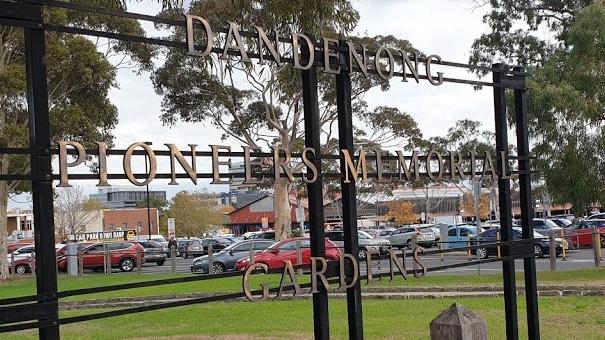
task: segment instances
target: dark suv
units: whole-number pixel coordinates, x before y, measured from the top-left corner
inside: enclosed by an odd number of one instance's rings
[[[546,254],[550,254],[549,238],[535,231],[534,232],[534,252],[536,257],[542,257]],[[490,229],[478,235],[479,243],[497,243],[497,232],[501,231],[497,229]],[[479,258],[487,258],[488,256],[497,254],[497,246],[490,246],[482,247],[470,251],[474,254],[478,254]],[[521,228],[513,227],[512,232],[513,240],[518,240],[522,239]],[[563,244],[561,238],[555,238],[556,256],[563,252],[562,251]],[[476,244],[475,240],[472,244]]]
[[[139,244],[143,247],[143,253],[145,262],[151,263],[155,262],[158,266],[162,266],[165,262],[167,258],[166,251],[165,247],[160,243],[156,241],[152,240],[141,240],[135,242]]]

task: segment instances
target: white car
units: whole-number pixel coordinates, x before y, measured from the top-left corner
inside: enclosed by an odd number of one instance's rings
[[[390,241],[392,247],[405,248],[411,248],[412,244],[412,239],[415,235],[417,238],[418,245],[430,247],[434,245],[437,237],[433,231],[430,227],[407,226],[398,229],[392,232],[386,239]]]

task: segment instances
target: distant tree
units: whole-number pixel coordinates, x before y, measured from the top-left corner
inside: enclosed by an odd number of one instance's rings
[[[94,223],[102,214],[103,205],[100,201],[88,197],[81,186],[74,186],[72,187],[58,189],[54,203],[55,215],[55,228],[57,236],[62,240],[67,240],[68,236],[83,232],[89,224]]]
[[[224,223],[224,216],[216,199],[214,199],[204,194],[183,191],[176,194],[170,203],[169,207],[165,212],[164,216],[167,218],[174,218],[175,222],[176,234],[182,236],[198,236]]]
[[[161,217],[164,213],[167,208],[168,208],[169,202],[168,200],[162,198],[151,196],[149,198],[149,207],[158,209],[158,213]],[[147,201],[148,200],[145,199],[138,201],[135,203],[136,208],[147,208]]]
[[[415,212],[415,206],[412,202],[400,200],[395,200],[387,203],[388,211],[385,217],[388,221],[392,221],[399,225],[412,224],[417,222],[418,218]]]
[[[460,205],[460,209],[473,215],[474,217],[476,209],[475,199],[472,193],[464,193],[463,198]],[[485,194],[480,196],[479,205],[479,210],[480,212],[479,217],[482,219],[489,219],[490,213],[490,208],[489,195]]]
[[[50,32],[46,34],[47,67],[51,138],[55,140],[66,138],[82,142],[88,147],[93,147],[93,142],[103,140],[111,144],[113,137],[111,132],[117,122],[118,112],[108,97],[110,89],[117,86],[116,75],[118,68],[131,68],[136,71],[150,70],[155,49],[141,44],[100,39],[93,40],[77,35]],[[0,147],[29,147],[28,117],[26,91],[24,30],[16,27],[0,26]],[[45,21],[51,24],[81,27],[142,36],[145,32],[136,20],[57,8],[44,10]],[[0,281],[8,278],[8,263],[6,254],[7,218],[7,205],[8,195],[29,190],[29,183],[22,181],[0,181]],[[0,174],[27,174],[30,168],[29,155],[0,155]],[[115,7],[119,4],[114,0],[95,0],[94,5]],[[122,61],[112,64],[108,59],[122,55]],[[73,2],[90,4],[90,1],[78,0]]]

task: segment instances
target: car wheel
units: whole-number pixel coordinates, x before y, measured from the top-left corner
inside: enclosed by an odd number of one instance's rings
[[[183,252],[182,254],[182,258],[185,259],[189,258],[188,257],[188,256],[187,252]]]
[[[27,270],[27,267],[24,265],[17,265],[15,268],[15,273],[19,275],[23,275],[26,274]]]
[[[225,268],[223,264],[221,263],[213,263],[213,274],[220,274],[224,272],[225,270]]]
[[[361,248],[360,247],[358,256],[360,260],[365,260],[367,256],[367,250],[365,248]]]
[[[158,266],[163,266],[165,262],[166,261],[160,261],[156,262]]]
[[[477,256],[481,259],[485,259],[488,258],[488,252],[486,248],[478,248],[476,251]]]
[[[411,246],[412,244],[411,239],[408,239],[406,242],[405,248],[411,249],[412,248]]]
[[[133,270],[135,266],[135,264],[134,260],[129,258],[126,258],[121,260],[119,266],[121,271],[125,272],[129,272]]]
[[[544,255],[544,249],[539,245],[535,245],[534,247],[535,257],[542,258]]]

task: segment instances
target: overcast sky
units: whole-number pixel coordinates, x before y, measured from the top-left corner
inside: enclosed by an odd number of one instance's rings
[[[444,60],[467,63],[470,47],[474,39],[487,29],[481,20],[486,8],[475,9],[473,0],[352,0],[354,7],[359,11],[361,18],[355,35],[392,35],[408,40],[423,53],[440,55]],[[476,92],[470,85],[444,84],[440,86],[432,86],[427,81],[402,83],[399,79],[393,79],[391,91],[385,92],[374,90],[367,94],[366,99],[371,109],[379,105],[394,106],[411,114],[419,125],[425,137],[443,135],[455,121],[466,118],[481,121],[486,129],[493,130],[492,89],[488,88]],[[198,150],[208,150],[207,144],[225,144],[220,142],[221,132],[204,124],[179,123],[171,128],[163,126],[159,118],[161,110],[161,97],[155,94],[148,74],[136,75],[130,70],[120,70],[118,76],[119,88],[111,91],[110,99],[119,109],[119,123],[114,131],[116,147],[124,149],[133,142],[152,141],[155,149],[164,149],[163,143],[173,143],[186,150],[189,143],[199,144]],[[168,197],[181,190],[207,190],[217,192],[229,190],[226,186],[212,186],[202,180],[195,188],[189,180],[181,180],[179,186],[168,186],[166,181],[155,180],[150,189],[168,190]],[[132,3],[128,11],[156,15],[160,8],[146,3]],[[31,205],[26,197],[21,195],[9,201],[9,206],[26,208]],[[448,67],[446,75],[472,79],[474,77],[464,71],[453,72]],[[83,185],[90,194],[96,192],[95,181],[84,181],[77,184]],[[151,25],[145,24],[149,36],[156,36]],[[209,169],[209,165],[201,161],[197,164],[203,169]],[[109,181],[115,185],[126,185],[126,181]],[[160,165],[160,172],[170,170],[164,165]],[[233,141],[227,144],[240,145]]]

